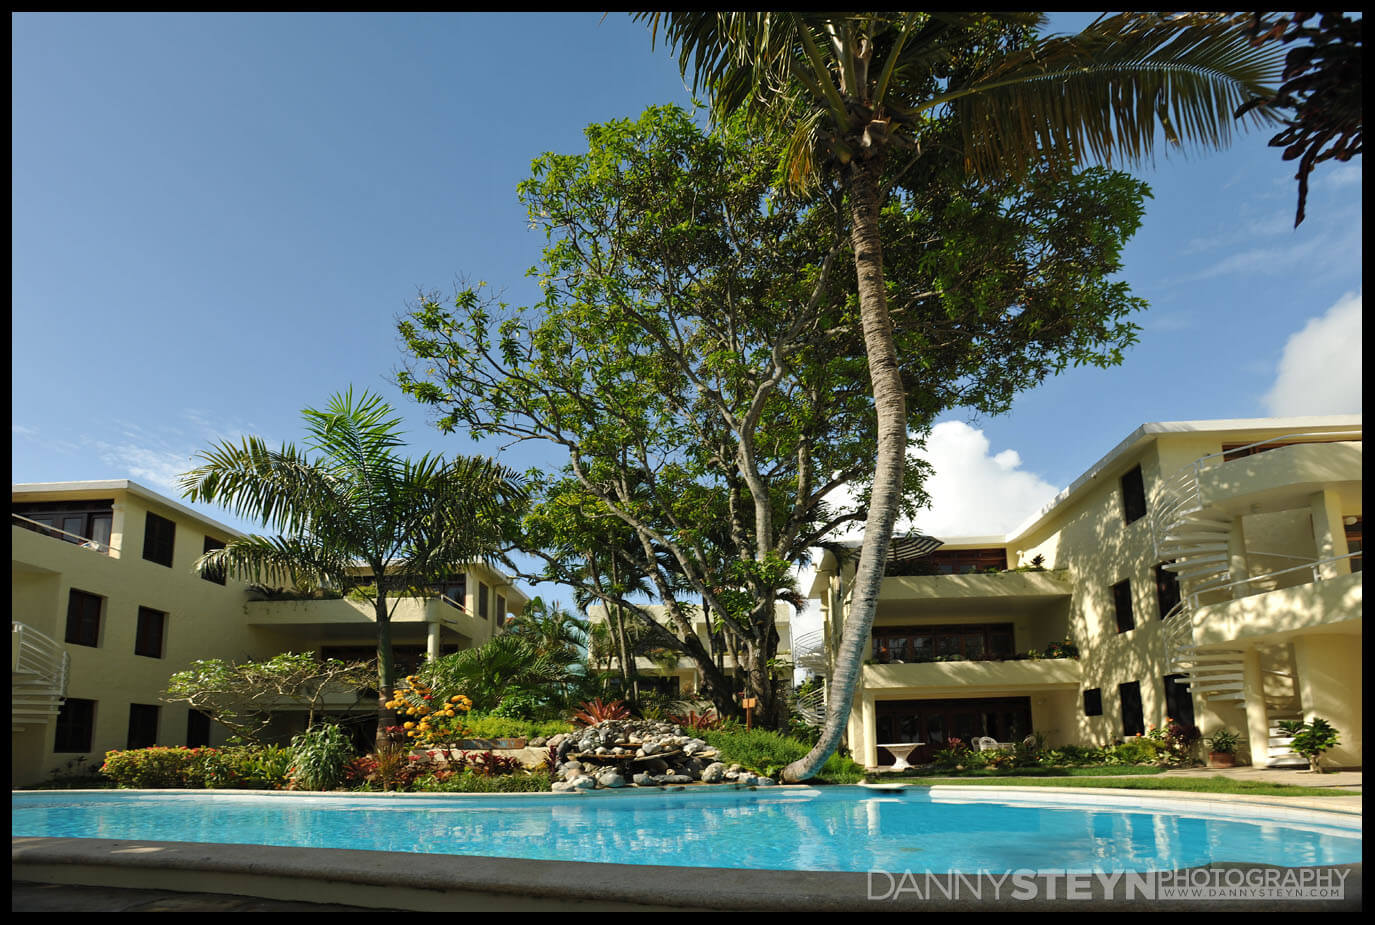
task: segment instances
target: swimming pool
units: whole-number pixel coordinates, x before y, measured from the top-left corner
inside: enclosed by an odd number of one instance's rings
[[[1264,864],[1288,867],[1353,863],[1360,860],[1360,816],[1268,805],[1185,801],[1161,797],[1129,797],[944,788],[886,791],[855,787],[741,791],[631,792],[569,796],[316,795],[231,792],[26,792],[12,795],[12,837],[27,836],[359,849],[391,852],[760,870],[829,871],[920,870],[937,872],[1030,870],[1078,873],[1171,870],[1221,863]]]

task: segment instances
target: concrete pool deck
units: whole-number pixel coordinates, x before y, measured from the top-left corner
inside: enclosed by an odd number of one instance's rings
[[[924,910],[988,908],[1086,910],[1160,907],[1315,912],[1361,909],[1361,865],[1322,868],[1340,881],[1341,899],[1212,899],[1196,902],[1155,899],[1088,876],[1037,878],[1032,899],[1011,896],[1009,882],[979,877],[895,891],[895,881],[866,873],[689,868],[330,849],[88,839],[12,838],[12,911],[238,911],[355,909],[433,911],[610,910],[850,910],[858,908]],[[1170,792],[1167,796],[1189,802],[1242,803],[1360,815],[1360,796],[1285,798]],[[1280,877],[1287,869],[1244,865],[1215,865],[1213,876],[1253,877],[1262,882],[1267,870]],[[1158,792],[1082,789],[1033,788],[1081,797],[1165,795]],[[1304,775],[1309,786],[1334,785],[1337,774]]]

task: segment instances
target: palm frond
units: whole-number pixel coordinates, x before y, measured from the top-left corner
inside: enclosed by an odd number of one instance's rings
[[[960,120],[970,168],[980,175],[1003,172],[1042,151],[1082,162],[1138,164],[1151,161],[1159,138],[1182,147],[1219,147],[1229,143],[1234,111],[1246,101],[1265,94],[1279,73],[1282,58],[1271,48],[1253,46],[1241,23],[1225,14],[1189,14],[1173,17],[1127,13],[1101,19],[1076,36],[1054,38],[1002,57],[963,86],[931,98],[918,108],[926,110],[949,105]],[[1252,111],[1257,119],[1273,118],[1262,106]]]
[[[328,586],[339,586],[352,563],[350,559],[337,553],[333,547],[295,538],[250,535],[236,538],[220,548],[207,552],[194,562],[193,569],[199,574],[228,574],[249,582],[261,584],[275,584],[284,580],[297,589],[308,591]]]
[[[329,522],[340,509],[339,483],[289,443],[273,451],[260,438],[249,436],[238,445],[223,441],[201,455],[204,464],[183,475],[180,482],[183,496],[189,500],[223,505],[241,517],[262,522],[275,532],[290,534],[318,531],[321,524]]]

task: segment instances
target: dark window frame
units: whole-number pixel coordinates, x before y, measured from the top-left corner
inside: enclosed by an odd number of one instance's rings
[[[42,527],[22,522],[15,524],[21,527],[79,545],[80,541],[64,534],[70,533],[108,548],[112,537],[113,499],[101,499],[60,502],[12,502],[12,513],[64,533],[46,533]],[[74,530],[68,530],[64,524],[67,520],[81,518],[81,524]],[[97,523],[101,524],[104,529],[97,529]]]
[[[1182,599],[1182,590],[1176,573],[1166,568],[1169,563],[1163,563],[1155,565],[1155,579],[1160,619],[1164,620],[1170,612]]]
[[[145,529],[142,559],[171,568],[173,564],[176,528],[176,522],[147,511],[145,519]]]
[[[1130,524],[1144,517],[1147,512],[1147,506],[1142,468],[1139,463],[1121,477],[1120,484],[1122,495],[1124,523]]]
[[[1118,635],[1136,629],[1130,578],[1127,578],[1111,586],[1116,624]]]
[[[131,703],[130,707],[126,743],[127,749],[146,748],[157,744],[160,709],[159,705]]]
[[[1103,716],[1103,709],[1102,692],[1101,688],[1083,690],[1083,709],[1086,717],[1099,716]]]
[[[1121,709],[1123,734],[1124,738],[1141,735],[1145,733],[1144,713],[1139,681],[1132,681],[1118,685],[1119,695],[1119,704]]]
[[[202,571],[200,578],[222,586],[226,585],[227,574],[224,568]],[[220,549],[226,546],[226,542],[207,535],[204,539],[203,553],[208,553],[216,549]]]
[[[139,606],[138,611],[134,654],[143,657],[161,659],[165,655],[167,620],[168,614],[150,607]]]
[[[195,709],[189,709],[187,716],[186,747],[191,748],[196,748],[209,746],[211,741],[211,721],[210,716]]]
[[[66,627],[64,641],[70,644],[99,648],[101,629],[105,607],[105,598],[76,588],[70,588]],[[82,605],[78,613],[78,602]]]
[[[478,582],[478,616],[483,619],[489,619],[490,615],[490,590],[485,583]]]
[[[55,724],[54,753],[88,753],[92,751],[92,746],[97,701],[78,698],[67,698],[60,709]]]
[[[1191,690],[1187,684],[1179,683],[1188,677],[1182,674],[1170,674],[1162,677],[1163,692],[1167,718],[1172,719],[1186,726],[1194,726],[1196,721]]]
[[[921,663],[942,655],[949,656],[958,655],[965,659],[980,660],[998,660],[1011,658],[1017,655],[1014,624],[1009,622],[969,624],[946,624],[919,626],[880,626],[872,628],[871,635],[875,659],[911,663]],[[968,651],[965,638],[976,634],[982,637],[981,651],[972,655]],[[929,637],[929,644],[926,648],[927,659],[918,658],[917,646],[911,641],[917,637]],[[994,636],[1006,636],[1006,645],[994,646]],[[953,640],[955,652],[942,652],[941,640],[946,642],[946,649]],[[895,651],[898,647],[891,640],[904,640],[901,651]]]

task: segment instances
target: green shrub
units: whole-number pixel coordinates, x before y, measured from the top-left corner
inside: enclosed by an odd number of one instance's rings
[[[489,776],[471,768],[455,772],[442,772],[430,774],[417,779],[411,789],[420,792],[468,793],[545,792],[550,790],[552,781],[547,771],[539,770],[523,773]]]
[[[700,737],[720,752],[720,760],[727,764],[735,763],[774,778],[787,765],[805,756],[812,748],[809,744],[770,730],[756,729],[747,731],[736,726],[699,733]],[[818,783],[849,784],[863,780],[863,768],[848,758],[833,754],[812,781]]]
[[[113,750],[107,753],[101,772],[112,779],[121,788],[156,789],[181,788],[188,786],[188,776],[195,780],[198,749],[155,747],[127,750]]]
[[[309,790],[333,790],[343,781],[347,766],[355,756],[351,738],[340,726],[332,724],[320,724],[292,738],[290,772],[292,784],[298,789]]]
[[[473,738],[533,738],[537,736],[550,737],[559,733],[573,732],[573,724],[560,720],[535,721],[492,714],[483,715],[471,713],[465,721]]]

